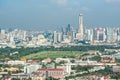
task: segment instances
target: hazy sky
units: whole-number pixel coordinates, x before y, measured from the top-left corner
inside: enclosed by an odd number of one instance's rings
[[[110,25],[111,26],[115,25],[116,26],[120,25],[120,0],[0,0],[0,27],[2,28],[9,27],[14,28],[16,27],[24,29],[24,28],[27,29],[41,30],[50,29],[56,29],[65,26],[69,23],[76,28],[78,27],[78,17],[79,13],[83,13],[84,15],[84,25],[88,27],[90,26],[98,27]]]

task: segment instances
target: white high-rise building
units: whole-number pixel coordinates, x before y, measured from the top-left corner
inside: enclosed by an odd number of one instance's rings
[[[62,33],[60,31],[58,34],[58,42],[61,42],[62,40]]]
[[[107,42],[110,43],[116,43],[117,39],[117,32],[116,28],[112,28],[108,27],[107,30]]]
[[[81,13],[79,16],[79,31],[77,32],[81,33],[82,36],[83,34],[83,15]]]
[[[5,34],[5,30],[3,28],[1,31],[1,34]]]
[[[65,70],[67,73],[67,74],[71,74],[71,65],[72,64],[68,63],[67,62]]]
[[[86,29],[86,40],[89,40],[92,44],[93,38],[93,29]]]
[[[79,27],[77,35],[76,33],[76,38],[80,40],[83,40],[84,39],[84,35],[83,24],[83,15],[81,13],[79,16]]]
[[[57,33],[58,32],[54,31],[54,34],[53,37],[54,35],[53,39],[54,43],[57,43],[59,41],[57,39],[58,35],[57,37]]]

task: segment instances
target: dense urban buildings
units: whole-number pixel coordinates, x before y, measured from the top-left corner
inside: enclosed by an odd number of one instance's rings
[[[120,59],[120,28],[118,27],[108,27],[110,26],[104,27],[95,27],[89,28],[84,26],[83,21],[83,14],[79,14],[78,18],[79,18],[78,22],[79,26],[78,25],[77,31],[73,25],[69,24],[65,27],[61,27],[61,30],[50,31],[31,31],[16,29],[11,30],[7,29],[0,29],[0,55],[1,53],[0,60],[0,79],[5,80],[75,80],[73,79],[80,80],[116,80],[120,79],[120,67],[119,63]]]
[[[120,80],[120,9],[120,0],[0,0],[0,80]]]
[[[44,32],[34,31],[28,31],[16,29],[12,30],[0,29],[0,47],[12,47],[14,48],[18,46],[31,47],[48,46],[57,46],[72,45],[70,46],[82,45],[86,44],[91,45],[119,45],[120,43],[120,28],[114,27],[96,27],[90,28],[84,27],[83,20],[83,14],[80,14],[79,17],[78,23],[79,25],[77,30],[75,30],[75,28],[69,24],[65,27],[62,27],[62,28],[61,32],[60,30]]]

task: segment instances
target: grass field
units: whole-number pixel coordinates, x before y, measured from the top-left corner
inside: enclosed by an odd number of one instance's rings
[[[76,57],[80,56],[82,52],[78,51],[44,51],[42,52],[37,53],[33,54],[32,54],[25,56],[24,57],[28,59],[32,58],[35,59],[43,59],[48,57],[54,59],[60,57],[72,57],[70,58],[75,57]]]

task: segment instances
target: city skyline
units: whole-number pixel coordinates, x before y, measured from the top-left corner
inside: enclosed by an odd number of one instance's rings
[[[68,23],[69,24],[70,24],[76,29],[80,28],[79,27],[79,24],[78,17],[80,13],[83,13],[84,15],[84,23],[83,23],[85,27],[100,27],[111,26],[115,26],[119,27],[120,19],[119,13],[120,13],[119,9],[120,5],[120,1],[118,0],[109,0],[93,1],[89,1],[87,4],[85,1],[79,0],[81,1],[75,0],[48,0],[43,1],[35,0],[37,1],[29,0],[11,0],[13,1],[5,0],[1,0],[0,3],[0,17],[1,15],[0,22],[0,28],[17,28],[35,30],[45,30],[54,29],[54,30],[62,27],[66,27]]]

